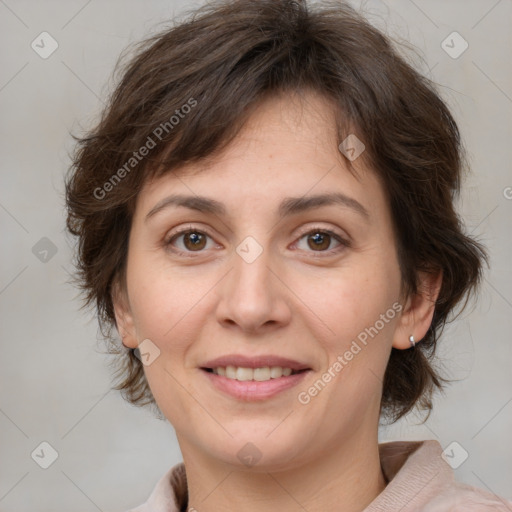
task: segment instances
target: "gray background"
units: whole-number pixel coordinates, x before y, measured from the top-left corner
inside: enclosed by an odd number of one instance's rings
[[[197,4],[180,1],[46,1],[0,0],[0,61],[1,157],[0,222],[2,241],[0,276],[1,339],[0,376],[0,510],[4,512],[45,511],[123,511],[145,500],[161,475],[182,458],[171,425],[152,417],[150,412],[127,405],[116,391],[109,391],[110,376],[93,315],[81,310],[76,290],[67,282],[71,266],[72,242],[64,233],[63,176],[69,164],[68,154],[73,144],[69,134],[92,125],[112,87],[111,74],[119,53],[127,44],[148,35],[155,25]],[[363,3],[372,22],[396,38],[412,42],[424,55],[425,61],[415,60],[418,67],[440,84],[443,96],[452,108],[468,148],[473,172],[466,181],[459,206],[471,233],[480,237],[491,250],[491,271],[487,271],[478,304],[446,329],[440,353],[447,374],[458,380],[435,402],[435,410],[425,426],[413,415],[390,428],[381,429],[381,440],[437,438],[444,448],[456,440],[470,455],[456,471],[456,478],[512,499],[512,383],[511,360],[512,274],[510,270],[512,199],[512,122],[511,38],[512,4],[510,0],[435,1],[389,0]],[[44,60],[30,46],[42,31],[48,31],[60,46],[51,56]],[[45,440],[58,452],[58,459],[47,469],[40,468],[30,455]],[[440,45],[455,30],[469,43],[469,48],[455,60]]]

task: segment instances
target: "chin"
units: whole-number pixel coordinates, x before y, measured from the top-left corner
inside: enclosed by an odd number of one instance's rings
[[[297,465],[296,458],[302,447],[295,441],[295,437],[285,433],[267,435],[276,425],[275,423],[272,428],[255,431],[253,435],[247,433],[242,436],[233,437],[228,440],[224,437],[212,445],[212,438],[206,440],[210,446],[203,446],[209,452],[211,457],[236,468],[236,470],[245,470],[257,472],[282,471]],[[307,445],[305,444],[302,449],[306,451]]]

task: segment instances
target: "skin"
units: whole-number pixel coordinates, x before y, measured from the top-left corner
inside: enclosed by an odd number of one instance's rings
[[[421,275],[423,295],[400,298],[401,279],[390,212],[380,181],[372,171],[363,167],[362,158],[353,161],[357,176],[350,173],[338,148],[332,103],[310,91],[301,99],[289,94],[264,100],[252,114],[246,125],[225,150],[200,164],[196,163],[147,183],[138,197],[130,235],[125,288],[114,293],[117,325],[125,345],[134,348],[147,338],[159,348],[161,354],[144,370],[157,404],[176,431],[187,473],[190,506],[200,511],[322,511],[343,508],[344,512],[362,511],[387,485],[380,466],[377,435],[382,381],[391,348],[409,349],[409,334],[421,341],[431,322],[442,276]],[[232,353],[249,355],[274,354],[305,362],[313,369],[299,385],[261,402],[249,402],[229,397],[213,387],[198,366],[210,359]],[[296,397],[315,383],[364,329],[374,325],[397,301],[403,307],[308,404],[301,404]],[[362,204],[370,214],[367,220],[352,209],[338,204],[320,207],[280,219],[275,214],[282,198],[334,192],[341,192]],[[163,209],[146,221],[146,215],[161,199],[176,193],[211,197],[224,203],[229,215],[225,217],[174,206]],[[235,250],[248,235],[257,240],[263,252],[249,264]],[[183,234],[167,245],[177,229],[190,227],[208,235],[198,251]],[[250,441],[262,456],[254,466],[246,467],[236,454]],[[346,247],[331,236],[317,249],[311,236],[320,229],[331,229],[351,243]],[[172,248],[188,255],[174,254]]]

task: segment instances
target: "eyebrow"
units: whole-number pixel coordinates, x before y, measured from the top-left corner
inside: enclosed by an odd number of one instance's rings
[[[370,216],[368,210],[360,203],[356,200],[342,193],[327,193],[318,195],[299,197],[288,197],[283,199],[278,208],[278,217],[281,218],[324,206],[335,205],[340,205],[352,210],[368,221]],[[147,221],[161,211],[171,206],[182,207],[219,216],[226,216],[227,212],[225,205],[217,200],[203,196],[171,195],[158,202],[149,212],[146,216],[145,221]]]

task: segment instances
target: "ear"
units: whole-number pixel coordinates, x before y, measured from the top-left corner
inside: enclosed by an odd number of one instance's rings
[[[396,328],[392,346],[397,349],[407,349],[411,347],[409,338],[412,334],[417,344],[425,336],[432,322],[436,301],[440,291],[442,282],[442,271],[440,270],[436,273],[419,272],[420,281],[417,293],[408,298]]]
[[[112,291],[112,299],[115,315],[116,323],[116,327],[121,338],[124,346],[134,349],[138,347],[138,343],[135,326],[130,308],[126,291],[123,287],[116,282],[113,286]]]

